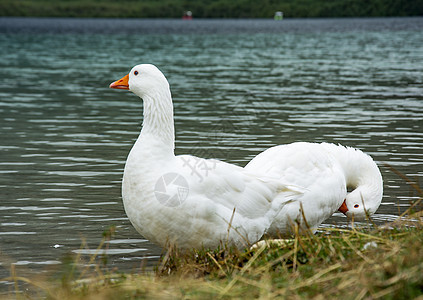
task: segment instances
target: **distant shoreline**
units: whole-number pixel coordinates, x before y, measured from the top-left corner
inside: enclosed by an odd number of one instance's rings
[[[79,18],[57,17],[0,17],[0,33],[101,33],[108,34],[235,34],[276,33],[301,33],[338,32],[347,32],[359,30],[363,31],[384,31],[388,29],[393,32],[406,30],[419,31],[423,28],[423,17],[413,17],[337,18],[288,18],[284,21],[274,21],[270,19],[236,19],[198,18],[191,21],[185,21],[179,18],[175,19],[151,18]]]
[[[276,11],[282,11],[286,18],[332,18],[355,17],[392,17],[423,16],[423,0],[397,0],[393,1],[375,0],[368,1],[364,0],[341,0],[335,1],[313,0],[305,0],[300,2],[293,0],[288,0],[278,3],[267,1],[242,0],[212,1],[207,3],[191,0],[164,0],[159,2],[152,0],[146,0],[139,2],[125,0],[119,3],[110,0],[92,1],[76,0],[60,1],[46,0],[36,1],[24,0],[20,1],[12,0],[0,0],[0,16],[31,17],[68,17],[91,18],[181,18],[186,11],[192,11],[193,17],[201,19],[228,18],[236,19],[255,18],[273,19]]]

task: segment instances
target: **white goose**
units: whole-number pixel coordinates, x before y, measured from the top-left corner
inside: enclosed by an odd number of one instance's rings
[[[173,106],[168,81],[159,69],[149,63],[134,66],[128,75],[110,84],[111,88],[128,89],[144,100],[144,118],[141,132],[126,161],[122,185],[122,194],[125,211],[136,230],[146,238],[162,246],[168,243],[174,243],[180,248],[214,248],[224,243],[242,248],[259,241],[265,234],[272,237],[289,234],[295,224],[315,230],[321,223],[339,209],[350,218],[361,219],[374,213],[380,205],[382,196],[382,178],[378,168],[371,157],[358,150],[330,144],[298,143],[273,147],[259,154],[244,168],[216,160],[199,158],[188,155],[174,156],[174,133]],[[353,189],[349,194],[346,187]]]

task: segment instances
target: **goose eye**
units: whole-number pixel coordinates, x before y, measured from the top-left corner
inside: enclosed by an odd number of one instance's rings
[[[138,75],[138,71],[134,71],[134,74],[135,76]]]
[[[354,208],[358,208],[359,206],[360,205],[356,204],[355,203]]]

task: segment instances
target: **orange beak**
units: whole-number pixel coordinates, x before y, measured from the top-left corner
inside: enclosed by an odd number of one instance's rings
[[[129,84],[128,82],[129,78],[129,74],[122,78],[110,84],[110,88],[120,89],[124,89],[129,90]]]
[[[344,201],[341,206],[338,210],[339,211],[343,213],[345,215],[348,210],[345,200]]]

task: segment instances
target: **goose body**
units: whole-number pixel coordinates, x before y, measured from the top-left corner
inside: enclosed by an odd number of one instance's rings
[[[110,84],[110,88],[129,89],[144,100],[144,117],[142,130],[128,156],[123,174],[122,196],[126,214],[137,231],[146,238],[162,246],[170,242],[181,248],[214,248],[224,243],[242,248],[258,241],[266,234],[275,237],[292,232],[292,226],[296,224],[314,230],[326,219],[339,209],[349,217],[361,218],[376,211],[382,196],[382,180],[377,166],[369,156],[358,150],[330,144],[297,143],[272,147],[258,155],[244,168],[217,160],[200,158],[188,155],[174,156],[174,136],[173,107],[169,85],[163,74],[154,65],[142,64],[134,67],[128,75]],[[351,186],[354,190],[347,194],[347,186]]]
[[[259,154],[246,165],[245,169],[256,174],[264,174],[290,184],[304,188],[304,192],[297,197],[297,201],[282,208],[272,223],[267,235],[274,236],[290,232],[293,220],[298,221],[301,226],[314,230],[325,220],[339,209],[347,216],[356,220],[362,220],[374,213],[379,206],[382,198],[383,186],[381,174],[377,166],[371,157],[357,149],[326,143],[319,144],[315,143],[298,142],[293,144],[275,146]],[[347,193],[347,188],[352,191]]]

